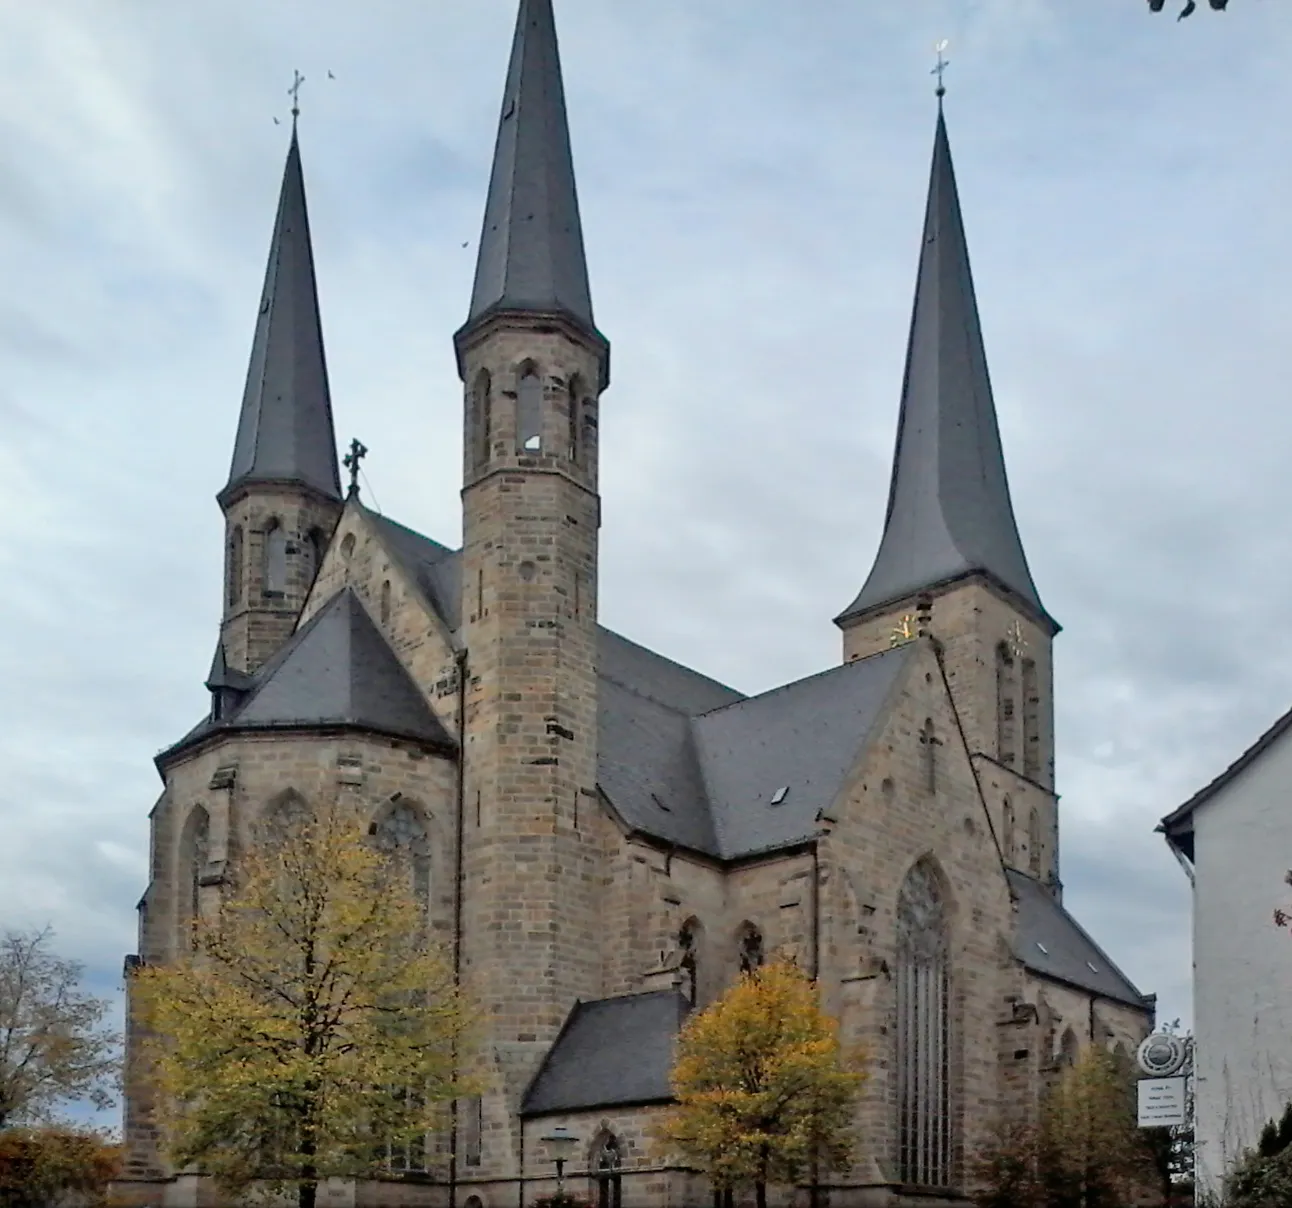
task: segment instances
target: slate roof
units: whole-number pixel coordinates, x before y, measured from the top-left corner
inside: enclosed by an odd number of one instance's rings
[[[158,757],[160,761],[215,733],[342,726],[405,738],[450,750],[456,745],[425,701],[425,697],[392,651],[352,589],[345,588],[330,600],[252,677],[240,677],[249,687],[237,707],[218,720],[205,720],[180,742]]]
[[[341,499],[336,447],[298,138],[293,128],[270,249],[228,482],[222,494],[246,482],[295,480],[336,499]]]
[[[674,1041],[688,1008],[678,991],[671,989],[576,1004],[522,1100],[521,1115],[530,1116],[606,1107],[666,1102],[672,1098],[669,1076],[673,1061]]]
[[[1013,513],[945,121],[939,111],[884,533],[873,568],[859,594],[839,618],[840,622],[973,573],[982,573],[1019,599],[1043,624],[1059,629],[1045,611],[1031,576]]]
[[[1045,887],[1031,877],[1015,870],[1008,870],[1007,876],[1018,903],[1014,953],[1024,966],[1041,975],[1065,982],[1097,995],[1141,1009],[1146,1009],[1149,1002]]]
[[[580,218],[552,0],[521,0],[505,87],[467,324],[459,338],[492,312],[511,311],[564,314],[604,344],[595,327]]]

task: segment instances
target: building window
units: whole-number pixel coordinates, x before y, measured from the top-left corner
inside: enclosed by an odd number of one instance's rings
[[[228,606],[236,605],[242,598],[244,571],[244,533],[241,525],[234,525],[229,538],[226,577],[226,600]]]
[[[745,923],[741,930],[739,944],[739,966],[742,974],[752,974],[762,967],[764,960],[764,946],[762,934],[752,923]]]
[[[622,1152],[619,1140],[612,1133],[606,1133],[594,1149],[591,1165],[597,1184],[597,1208],[622,1208]]]
[[[897,920],[897,1084],[899,1180],[905,1184],[926,1187],[951,1186],[952,1129],[950,1091],[949,937],[946,904],[937,873],[927,861],[921,861],[909,873],[899,893]]]
[[[1007,766],[1014,766],[1016,759],[1016,704],[1017,690],[1014,659],[1005,644],[1001,643],[997,646],[996,657],[997,689],[997,755],[999,762]]]
[[[402,800],[391,805],[373,827],[377,848],[407,860],[411,891],[424,913],[429,910],[431,887],[430,848],[426,826],[419,811]]]
[[[518,452],[542,452],[543,391],[541,380],[536,369],[531,364],[522,370],[518,385],[516,408],[516,443]]]
[[[678,967],[681,979],[680,991],[689,1004],[695,1005],[698,998],[698,939],[700,926],[697,920],[691,919],[684,924],[678,935],[678,947],[681,954]]]
[[[1023,771],[1025,776],[1039,782],[1041,774],[1041,747],[1039,729],[1040,704],[1036,663],[1034,659],[1023,659],[1021,667],[1023,755]]]
[[[1014,807],[1010,796],[1006,795],[1003,800],[1002,813],[1002,841],[1004,858],[1007,864],[1011,866],[1016,857],[1016,839],[1015,832],[1016,824]]]
[[[264,533],[264,594],[268,596],[279,596],[285,594],[287,586],[287,534],[277,519],[271,520]]]
[[[1075,1067],[1079,1057],[1079,1042],[1073,1030],[1069,1027],[1062,1035],[1057,1061],[1058,1066],[1062,1069]]]
[[[480,1096],[463,1101],[461,1122],[464,1159],[466,1167],[479,1167],[482,1161],[483,1101]]]
[[[490,458],[493,435],[493,416],[491,375],[483,370],[477,375],[474,386],[471,411],[474,425],[473,440],[473,464],[478,469],[484,466]]]
[[[380,619],[382,624],[385,625],[389,623],[391,612],[391,584],[389,580],[385,580],[382,585],[380,595]]]
[[[200,905],[201,876],[209,858],[209,813],[199,804],[190,811],[182,833],[179,860],[183,893],[181,898],[179,915],[181,948],[197,948],[197,925],[201,918]]]
[[[919,739],[922,749],[922,760],[924,768],[924,787],[926,792],[931,795],[935,794],[937,789],[937,747],[942,744],[937,737],[932,720],[926,717]]]
[[[393,1173],[421,1173],[427,1170],[428,1147],[426,1135],[416,1135],[407,1141],[389,1142],[386,1146],[386,1167]],[[402,1088],[395,1096],[396,1100],[402,1104],[408,1103],[411,1097],[416,1105],[417,1095]]]
[[[568,453],[570,462],[576,465],[580,464],[582,459],[581,436],[582,415],[581,396],[581,384],[576,377],[570,380],[567,396]]]
[[[1042,848],[1040,829],[1040,821],[1038,811],[1034,808],[1029,812],[1028,823],[1028,854],[1029,870],[1032,876],[1040,879],[1042,867]]]
[[[312,582],[321,569],[326,550],[326,540],[323,533],[319,528],[315,527],[308,532],[308,547],[311,557],[310,576]]]

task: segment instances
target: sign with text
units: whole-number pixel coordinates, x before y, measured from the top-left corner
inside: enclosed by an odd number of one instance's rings
[[[1144,1078],[1138,1081],[1138,1127],[1172,1127],[1187,1124],[1187,1112],[1186,1077]]]

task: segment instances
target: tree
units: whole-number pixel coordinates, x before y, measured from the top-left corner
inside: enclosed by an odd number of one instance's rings
[[[274,1192],[295,1189],[300,1208],[313,1208],[319,1182],[329,1177],[362,1177],[382,1172],[390,1146],[419,1148],[442,1121],[445,1102],[471,1089],[456,1075],[467,1016],[448,964],[431,943],[412,887],[409,862],[401,852],[377,849],[359,812],[334,804],[296,820],[236,861],[231,887],[215,918],[196,926],[194,952],[166,965],[142,968],[133,975],[132,992],[148,1037],[143,1049],[161,1095],[166,1152],[176,1168],[197,1168],[234,1192],[258,1182]]]
[[[58,957],[52,950],[53,931],[47,928],[27,933],[7,930],[0,937],[0,1128],[19,1122],[48,1121],[58,1106],[70,1100],[86,1100],[104,1109],[113,1103],[119,1065],[119,1035],[102,1024],[110,1003],[81,990],[84,965]]]
[[[1185,0],[1185,6],[1177,17],[1178,21],[1193,14],[1197,7],[1197,0]],[[1215,11],[1223,11],[1227,9],[1228,0],[1209,0],[1209,7]],[[1165,0],[1148,0],[1150,11],[1154,13],[1160,12],[1164,8]]]
[[[47,1205],[62,1202],[69,1193],[77,1194],[83,1202],[98,1205],[105,1202],[108,1183],[120,1173],[120,1145],[97,1132],[62,1128],[13,1128],[0,1133],[0,1208],[43,1208]]]
[[[1267,1122],[1256,1146],[1243,1155],[1225,1179],[1225,1203],[1228,1208],[1280,1208],[1292,1202],[1292,1105],[1288,1106],[1280,1120]]]
[[[759,1208],[765,1208],[768,1183],[796,1181],[811,1162],[826,1170],[846,1165],[851,1155],[853,1112],[865,1075],[842,1055],[836,1022],[821,1010],[815,985],[791,963],[774,962],[742,975],[721,999],[687,1022],[680,1035],[671,1084],[678,1104],[659,1125],[659,1139],[706,1173],[722,1191],[753,1183]]]
[[[1036,1128],[1019,1125],[1001,1129],[995,1141],[976,1157],[975,1167],[983,1188],[976,1199],[981,1208],[1123,1208],[1135,1202],[1138,1194],[1158,1181],[1150,1148],[1137,1124],[1135,1075],[1120,1067],[1114,1055],[1091,1047],[1045,1096]]]

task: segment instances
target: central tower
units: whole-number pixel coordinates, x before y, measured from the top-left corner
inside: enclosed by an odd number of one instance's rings
[[[494,1061],[494,1088],[483,1102],[481,1177],[513,1176],[519,1157],[519,1135],[513,1135],[521,1094],[576,1000],[600,997],[596,854],[588,827],[595,807],[597,720],[598,399],[608,382],[608,345],[593,320],[551,0],[521,0],[503,100],[469,317],[454,339],[465,398],[461,636],[465,652],[463,978],[476,1000],[489,1005],[488,1046]]]

